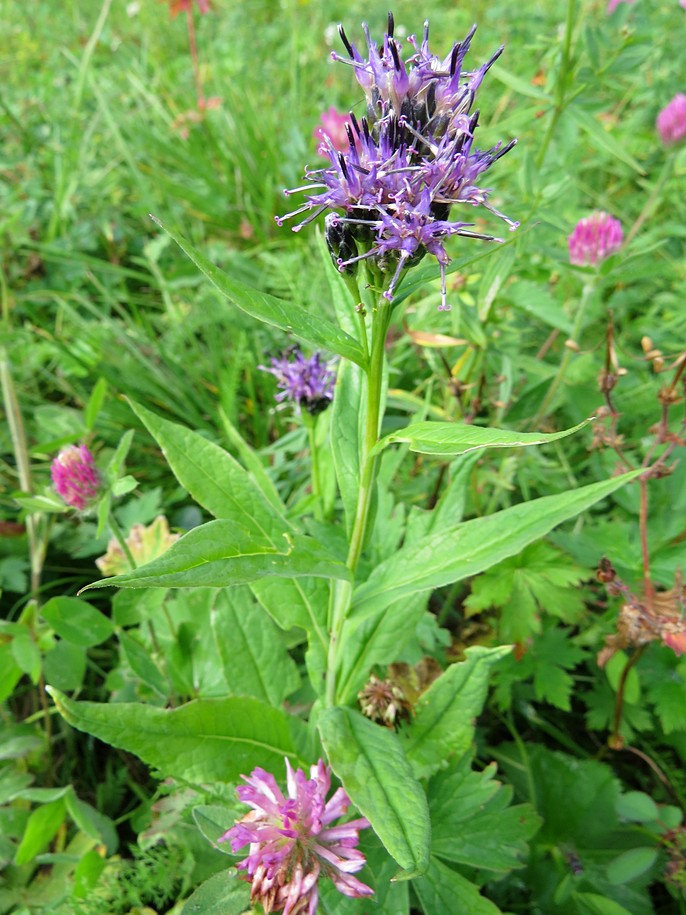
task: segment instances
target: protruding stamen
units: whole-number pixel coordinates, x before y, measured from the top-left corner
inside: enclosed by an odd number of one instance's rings
[[[394,34],[394,17],[392,11],[388,10],[388,24],[387,33],[389,38],[392,39]]]
[[[349,40],[348,39],[342,24],[338,24],[338,32],[341,39],[343,43],[351,58],[354,59],[354,50]]]

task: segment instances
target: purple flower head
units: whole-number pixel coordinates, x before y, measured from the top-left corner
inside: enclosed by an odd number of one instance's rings
[[[590,265],[595,266],[617,251],[623,242],[623,230],[620,222],[602,211],[596,211],[586,218],[582,219],[578,222],[568,240],[570,262],[574,265],[583,266]]]
[[[347,812],[350,802],[344,790],[340,787],[327,803],[326,798],[330,788],[330,768],[321,761],[310,769],[310,778],[300,769],[294,772],[286,758],[288,797],[284,796],[272,774],[260,768],[254,769],[249,777],[242,775],[246,783],[236,789],[240,800],[253,808],[218,840],[229,841],[234,854],[246,845],[250,845],[248,857],[238,863],[237,868],[246,872],[245,879],[252,884],[251,903],[260,902],[266,913],[283,911],[285,915],[315,915],[318,903],[318,880],[320,876],[329,877],[340,892],[349,897],[362,897],[374,894],[370,888],[352,876],[364,866],[365,858],[357,848],[359,830],[370,826],[364,817],[338,825],[329,825]]]
[[[101,479],[95,464],[93,456],[85,445],[67,447],[59,452],[58,456],[52,461],[51,472],[53,483],[57,492],[67,505],[71,506],[81,511],[88,507],[97,497],[100,491]]]
[[[442,59],[430,53],[427,22],[421,43],[412,35],[408,40],[414,52],[404,61],[401,55],[404,46],[394,37],[393,17],[389,14],[388,31],[379,47],[363,25],[368,51],[364,57],[340,27],[339,31],[350,60],[334,55],[334,59],[350,64],[367,98],[366,116],[359,121],[352,113],[347,127],[348,145],[344,152],[325,135],[319,150],[331,161],[326,168],[305,170],[306,184],[285,193],[306,192],[306,201],[296,210],[276,220],[280,226],[288,218],[306,216],[292,228],[297,231],[329,209],[327,239],[333,227],[337,250],[330,247],[334,261],[342,272],[354,270],[360,261],[369,259],[386,277],[384,296],[390,301],[405,270],[428,253],[437,258],[442,276],[442,309],[448,309],[445,294],[445,268],[450,261],[444,243],[452,234],[499,242],[494,236],[465,230],[472,222],[450,220],[452,205],[482,206],[504,220],[513,231],[519,225],[488,205],[489,190],[477,186],[478,177],[514,146],[516,140],[481,151],[473,146],[479,113],[471,111],[477,91],[487,72],[502,51],[501,47],[485,64],[472,72],[462,68],[475,28]]]
[[[679,142],[686,138],[686,95],[679,93],[672,100],[658,115],[656,125],[663,145],[671,145]]]
[[[335,380],[335,372],[319,351],[307,359],[298,347],[293,347],[271,360],[271,366],[257,366],[277,377],[279,391],[276,395],[276,401],[289,400],[308,411],[311,415],[317,415],[328,407],[332,400]]]

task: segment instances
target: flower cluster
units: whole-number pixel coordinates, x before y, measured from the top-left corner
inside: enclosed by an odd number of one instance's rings
[[[659,114],[657,118],[657,129],[664,146],[672,145],[686,139],[686,95],[679,93],[672,100]]]
[[[254,769],[249,777],[241,776],[248,783],[236,788],[239,799],[254,809],[222,836],[219,841],[230,841],[233,853],[249,844],[249,856],[237,864],[238,869],[246,872],[245,879],[252,883],[251,903],[260,902],[266,913],[283,911],[285,915],[315,914],[318,903],[318,881],[320,876],[329,877],[339,891],[350,898],[373,895],[371,889],[351,875],[364,867],[365,858],[357,848],[359,830],[369,827],[368,820],[361,818],[334,826],[329,825],[347,812],[350,802],[344,790],[340,787],[327,803],[326,798],[330,788],[330,768],[321,761],[311,767],[309,780],[301,769],[294,771],[286,758],[288,798],[283,795],[272,774],[260,768]]]
[[[469,230],[470,223],[449,219],[452,205],[484,206],[515,229],[518,225],[488,204],[489,191],[476,185],[480,175],[513,147],[516,141],[483,151],[472,146],[480,112],[471,110],[478,89],[502,48],[476,70],[463,70],[463,63],[476,27],[442,59],[430,53],[428,21],[421,42],[413,35],[408,39],[414,52],[405,62],[401,57],[402,45],[395,37],[392,14],[381,48],[374,43],[365,24],[367,54],[364,58],[338,27],[350,60],[332,54],[333,58],[350,64],[366,97],[366,115],[359,120],[351,113],[346,152],[340,152],[330,138],[322,137],[322,148],[331,162],[327,168],[306,170],[307,184],[285,193],[308,192],[305,204],[277,220],[279,226],[287,219],[307,214],[292,230],[297,231],[327,210],[327,239],[340,271],[354,270],[358,262],[368,258],[388,278],[383,295],[390,301],[405,269],[416,263],[428,252],[438,260],[442,279],[442,309],[447,309],[445,268],[449,261],[444,242],[453,234],[497,242],[496,237]]]
[[[620,222],[602,211],[596,211],[586,218],[580,220],[572,233],[568,238],[569,253],[570,261],[573,265],[582,266],[590,265],[595,266],[617,251],[623,242],[623,230]]]
[[[280,391],[276,396],[277,401],[289,400],[312,415],[317,415],[328,407],[332,400],[335,380],[335,372],[319,351],[307,359],[298,347],[293,347],[278,356],[271,358],[271,366],[257,366],[276,377]]]
[[[95,464],[93,456],[85,445],[67,447],[61,451],[51,464],[51,475],[56,491],[66,504],[81,511],[88,507],[97,497],[100,491],[101,479]]]

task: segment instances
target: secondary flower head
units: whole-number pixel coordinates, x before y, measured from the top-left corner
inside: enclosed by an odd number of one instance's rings
[[[276,401],[289,400],[313,415],[317,415],[328,407],[332,400],[335,380],[335,372],[319,351],[307,359],[298,347],[293,347],[278,356],[271,358],[271,366],[257,366],[277,377],[279,391],[276,395]]]
[[[56,491],[66,504],[79,510],[84,510],[96,499],[100,490],[101,478],[94,461],[93,455],[85,445],[67,447],[61,451],[51,464],[51,475]]]
[[[305,171],[306,184],[285,193],[307,192],[306,202],[290,214],[276,218],[279,225],[288,218],[306,215],[292,230],[297,231],[329,209],[327,238],[333,230],[338,250],[331,249],[338,267],[344,272],[355,268],[359,261],[369,259],[386,279],[384,294],[390,302],[404,270],[417,262],[428,252],[438,259],[442,278],[442,308],[447,309],[444,272],[449,260],[444,243],[452,234],[500,242],[498,238],[469,230],[470,222],[449,219],[452,205],[482,206],[501,217],[514,230],[518,225],[487,203],[489,191],[476,185],[480,175],[514,146],[516,140],[484,151],[472,146],[480,112],[471,112],[477,90],[488,70],[503,51],[501,47],[484,65],[472,71],[462,68],[475,28],[442,59],[430,53],[428,21],[421,42],[413,35],[408,40],[414,53],[402,60],[403,44],[395,39],[393,17],[389,13],[388,30],[378,47],[363,24],[368,50],[364,57],[339,26],[339,32],[350,59],[333,54],[334,59],[351,65],[367,100],[366,115],[359,121],[351,112],[346,151],[342,151],[325,135],[320,148],[330,161],[329,167]]]
[[[594,266],[604,260],[619,249],[623,241],[623,230],[620,222],[602,211],[597,211],[578,222],[568,240],[570,262],[574,265],[582,266],[589,265]]]
[[[686,95],[679,93],[672,100],[658,115],[656,125],[663,145],[671,145],[679,142],[686,138]]]
[[[347,130],[351,125],[350,116],[339,112],[333,105],[326,110],[322,112],[319,125],[313,130],[313,136],[318,142],[317,151],[326,157],[328,148],[323,138],[328,137],[334,148],[340,152],[345,153],[349,147],[349,142]]]
[[[249,777],[241,776],[247,784],[236,788],[239,799],[253,809],[218,840],[230,842],[234,853],[246,845],[250,845],[248,857],[238,863],[237,868],[246,872],[245,879],[252,884],[251,903],[260,902],[266,913],[283,911],[285,915],[315,915],[318,902],[318,881],[321,876],[330,878],[340,892],[349,897],[372,896],[371,889],[352,876],[364,866],[365,858],[357,848],[359,830],[370,826],[364,817],[339,825],[329,825],[347,812],[350,802],[344,790],[339,787],[327,803],[326,798],[330,788],[330,768],[321,760],[310,769],[310,778],[300,769],[294,772],[287,758],[287,797],[283,794],[273,775],[261,768],[254,769]]]

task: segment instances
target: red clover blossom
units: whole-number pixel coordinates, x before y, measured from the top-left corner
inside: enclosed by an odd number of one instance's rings
[[[571,264],[579,266],[595,265],[604,260],[619,249],[623,241],[623,230],[620,222],[602,211],[596,211],[586,218],[580,220],[575,227],[573,232],[568,238],[569,256]]]
[[[327,146],[323,138],[328,137],[335,150],[345,153],[349,146],[347,128],[351,123],[349,115],[338,112],[334,106],[330,106],[327,110],[323,111],[320,118],[320,122],[313,131],[313,136],[318,143],[317,150],[323,156],[327,157]]]
[[[101,479],[95,464],[93,456],[85,445],[67,447],[61,451],[51,464],[51,475],[56,491],[66,504],[81,511],[88,507],[97,497],[100,489]]]
[[[656,124],[662,143],[667,146],[680,142],[686,137],[686,95],[679,93],[672,100],[658,115]]]
[[[331,56],[352,66],[367,99],[366,116],[358,120],[351,112],[346,152],[340,152],[332,140],[324,135],[320,149],[330,159],[329,167],[305,171],[306,184],[285,193],[308,192],[305,204],[276,221],[280,226],[286,219],[307,214],[292,230],[296,232],[327,210],[326,233],[333,259],[341,272],[354,271],[358,262],[369,258],[381,272],[390,276],[383,295],[391,302],[404,270],[418,262],[428,251],[440,264],[442,283],[441,309],[447,310],[445,268],[450,261],[444,245],[448,236],[459,235],[490,241],[502,240],[467,229],[472,223],[449,220],[452,205],[482,206],[504,220],[513,231],[518,225],[487,203],[489,191],[477,186],[478,177],[514,146],[515,140],[484,151],[472,147],[480,112],[470,112],[482,79],[504,49],[500,48],[486,63],[474,71],[463,70],[463,63],[476,27],[460,42],[456,42],[445,60],[430,53],[428,42],[429,27],[426,21],[422,43],[413,35],[408,40],[415,52],[405,61],[401,60],[402,43],[395,39],[391,13],[381,49],[372,40],[366,25],[367,57],[363,57],[339,25],[339,32],[350,59]]]
[[[193,0],[168,0],[170,8],[170,13],[172,18],[175,18],[179,13],[191,11],[193,7]],[[207,14],[210,10],[210,5],[209,0],[196,0],[200,14]]]
[[[318,903],[318,880],[321,875],[330,878],[339,891],[349,897],[372,896],[373,890],[352,876],[365,865],[364,855],[356,848],[360,830],[370,826],[364,817],[334,826],[329,825],[347,812],[351,800],[340,787],[327,803],[326,798],[330,788],[330,768],[321,760],[310,769],[310,780],[301,769],[294,771],[286,758],[288,798],[284,796],[273,775],[261,768],[255,768],[249,777],[241,776],[247,783],[236,788],[240,800],[253,808],[218,840],[230,842],[233,853],[249,844],[249,856],[237,864],[237,868],[246,872],[245,879],[252,884],[251,903],[260,902],[266,913],[283,911],[285,915],[315,915]]]
[[[260,365],[259,368],[276,376],[280,392],[276,394],[276,401],[290,400],[299,407],[304,407],[311,415],[317,415],[328,407],[332,400],[335,380],[335,372],[319,351],[307,359],[298,347],[293,347],[278,356],[271,358],[271,367]]]

